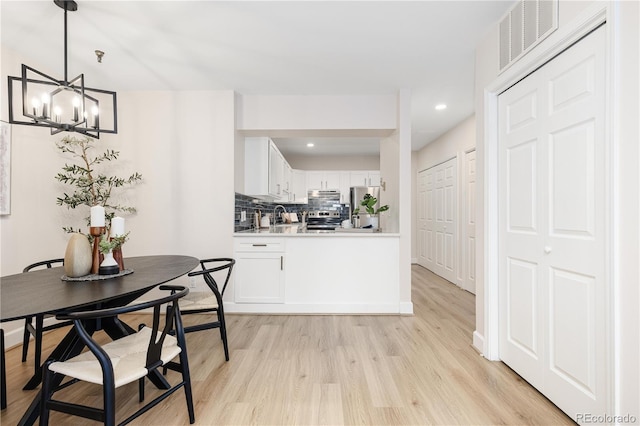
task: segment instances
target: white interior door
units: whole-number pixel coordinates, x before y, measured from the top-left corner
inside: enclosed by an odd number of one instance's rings
[[[500,250],[500,357],[505,362],[575,420],[578,413],[607,413],[607,341],[605,310],[607,298],[606,266],[607,252],[606,222],[607,200],[604,189],[607,181],[604,167],[606,159],[604,131],[605,97],[604,29],[600,28],[499,96]]]
[[[419,173],[419,203],[424,203],[423,209],[424,213],[424,239],[425,253],[424,257],[419,256],[418,263],[451,282],[456,282],[457,242],[457,159],[454,158]]]
[[[428,194],[428,176],[427,171],[423,171],[418,174],[418,209],[417,213],[418,219],[418,233],[417,237],[418,247],[418,264],[426,267],[431,258],[428,254],[428,240],[427,233],[429,230],[427,220],[427,208],[428,204],[427,200]]]
[[[476,284],[475,275],[476,257],[475,253],[476,235],[476,219],[475,215],[476,201],[476,150],[465,153],[464,168],[464,184],[465,188],[463,198],[463,230],[464,236],[462,246],[460,251],[463,258],[463,264],[460,272],[463,274],[461,282],[464,289],[475,294]]]

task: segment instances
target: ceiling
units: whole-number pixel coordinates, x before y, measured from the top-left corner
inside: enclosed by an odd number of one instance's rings
[[[84,72],[86,85],[111,90],[234,90],[240,94],[283,95],[326,95],[393,94],[402,88],[412,92],[412,150],[419,149],[474,113],[474,51],[477,43],[514,3],[510,0],[484,1],[115,1],[77,0],[78,11],[69,13],[69,78]],[[51,1],[1,0],[0,5],[0,35],[2,44],[24,55],[31,66],[63,78],[63,11]],[[378,146],[376,138],[340,139],[326,138],[316,141],[316,152],[341,148],[347,153],[366,153]],[[298,150],[308,142],[303,138],[277,142]],[[95,49],[106,52],[102,63],[97,63]],[[446,103],[448,109],[436,111],[435,104]]]

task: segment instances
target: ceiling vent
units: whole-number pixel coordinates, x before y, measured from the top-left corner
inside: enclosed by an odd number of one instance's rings
[[[502,72],[556,30],[558,26],[558,0],[520,0],[515,5],[506,15],[500,23],[499,27],[500,59],[500,71]]]

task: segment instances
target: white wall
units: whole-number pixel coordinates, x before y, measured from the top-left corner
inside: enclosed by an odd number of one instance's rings
[[[340,155],[341,156],[329,155],[286,155],[286,159],[292,168],[303,170],[380,170],[380,156]]]
[[[638,171],[640,130],[638,120],[640,113],[639,63],[640,53],[640,4],[631,1],[611,2],[561,1],[559,5],[559,29],[524,57],[502,76],[498,75],[498,29],[497,24],[478,45],[476,51],[477,182],[477,223],[487,225],[490,219],[485,213],[488,209],[487,196],[492,183],[486,179],[491,174],[486,161],[492,161],[492,152],[487,141],[492,140],[491,128],[486,126],[489,108],[493,111],[490,94],[495,82],[516,79],[519,73],[525,71],[532,56],[542,59],[573,31],[590,27],[589,22],[595,22],[600,13],[604,12],[608,42],[610,98],[609,117],[610,124],[608,137],[612,146],[612,176],[611,189],[613,200],[611,218],[615,226],[612,230],[612,282],[610,282],[613,318],[610,331],[614,343],[610,354],[615,371],[609,375],[612,394],[611,412],[602,414],[634,415],[639,419],[640,395],[640,316],[637,308],[640,297],[638,278],[640,274],[640,231],[638,221],[639,214],[640,176]],[[494,334],[496,312],[487,310],[492,298],[485,294],[486,279],[491,263],[485,251],[493,249],[486,241],[492,241],[481,226],[477,228],[477,261],[476,330],[473,344],[490,357],[495,356],[488,334],[489,326]]]
[[[144,176],[142,183],[124,192],[122,200],[138,209],[137,215],[126,216],[126,229],[131,232],[129,240],[123,248],[125,257],[156,254],[184,254],[199,257],[232,256],[232,228],[234,209],[234,152],[235,118],[234,93],[230,91],[209,92],[199,91],[180,92],[118,92],[119,131],[118,135],[103,135],[95,144],[97,153],[109,148],[120,151],[120,158],[111,165],[115,174],[126,177],[136,170]],[[68,237],[61,228],[66,225],[84,227],[83,217],[88,214],[88,208],[78,208],[72,212],[57,206],[55,200],[66,188],[53,178],[69,157],[58,153],[54,144],[66,134],[51,136],[48,129],[13,125],[12,150],[11,215],[0,217],[1,235],[0,270],[2,275],[18,273],[29,263],[50,258],[63,257]],[[6,74],[18,75],[21,62],[32,64],[11,51],[2,48],[2,87],[5,94]],[[7,346],[18,341],[11,331],[17,324],[2,324],[7,333]],[[2,120],[8,120],[8,114],[3,107]]]
[[[413,176],[413,183],[417,188],[417,173],[454,158],[457,158],[458,182],[457,192],[458,220],[457,258],[456,285],[463,286],[462,280],[466,273],[463,269],[465,264],[464,260],[466,255],[463,251],[463,234],[464,202],[466,198],[465,171],[465,153],[475,148],[476,138],[476,125],[475,116],[470,116],[416,153],[416,172]],[[417,251],[417,228],[412,234],[412,245]],[[413,251],[411,257],[417,259],[417,252]],[[417,205],[417,198],[414,198],[414,205]]]
[[[240,106],[241,110],[238,116],[238,129],[243,131],[256,130],[286,130],[290,131],[299,130],[360,130],[383,129],[392,130],[396,129],[396,95],[344,96],[280,96],[244,95]]]

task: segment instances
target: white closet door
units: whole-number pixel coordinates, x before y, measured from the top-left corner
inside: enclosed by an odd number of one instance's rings
[[[500,357],[511,367],[575,420],[578,413],[606,413],[607,341],[605,307],[607,301],[606,262],[607,257],[605,175],[605,86],[604,29],[600,28],[507,91],[499,97],[500,151],[500,284],[501,324]]]
[[[431,259],[430,252],[428,249],[428,241],[430,240],[427,233],[429,232],[428,215],[427,209],[428,203],[427,199],[433,191],[428,188],[429,175],[424,171],[418,174],[418,236],[417,240],[418,244],[418,263],[426,268],[428,263]]]
[[[451,282],[456,282],[457,242],[457,158],[453,159],[423,171],[419,173],[419,204],[425,203],[423,208],[424,214],[424,256],[419,255],[418,263]]]
[[[476,206],[476,152],[474,150],[465,154],[464,182],[465,190],[463,194],[463,230],[464,234],[463,241],[460,252],[463,256],[463,263],[461,269],[462,278],[461,282],[464,289],[474,294],[476,291],[475,271],[476,261],[475,251],[476,237],[476,216],[475,212]]]

